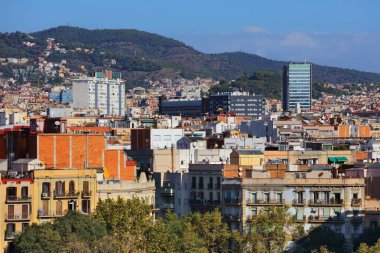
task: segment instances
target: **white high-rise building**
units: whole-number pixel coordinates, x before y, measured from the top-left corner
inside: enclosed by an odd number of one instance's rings
[[[100,115],[117,116],[125,116],[125,82],[119,77],[121,77],[120,73],[113,73],[109,71],[104,72],[96,72],[94,77],[87,77],[73,80],[73,107],[76,109],[98,109],[100,114]]]

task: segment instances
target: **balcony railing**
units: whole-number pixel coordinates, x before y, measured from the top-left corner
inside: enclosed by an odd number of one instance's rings
[[[310,201],[309,199],[309,205],[312,206],[342,206],[343,204],[343,200],[341,199],[321,199],[315,200],[311,199]]]
[[[41,195],[41,199],[50,199],[51,194],[50,191],[48,192],[42,192]]]
[[[192,205],[208,205],[212,206],[221,205],[220,200],[211,200],[195,199],[189,199],[189,204]]]
[[[64,212],[59,213],[53,212],[47,212],[43,210],[38,210],[37,216],[39,217],[37,218],[50,218],[61,217],[65,215]]]
[[[283,205],[285,204],[285,200],[284,199],[276,200],[271,199],[267,200],[257,199],[248,199],[247,201],[247,205]]]
[[[90,191],[82,191],[81,193],[81,197],[84,198],[90,198],[92,194],[92,192]]]
[[[161,188],[161,194],[166,195],[174,195],[174,189],[172,188]]]
[[[224,200],[224,204],[229,205],[241,205],[241,199],[239,198],[225,198]]]
[[[315,223],[330,222],[344,222],[344,217],[342,216],[312,216],[312,215],[308,217],[308,221],[312,223],[315,222]]]
[[[228,221],[241,221],[241,216],[239,215],[235,215],[225,214],[224,217],[225,220]]]
[[[362,202],[362,200],[360,199],[352,199],[351,202],[351,206],[353,207],[357,207],[361,206]]]
[[[161,209],[174,209],[175,208],[174,204],[170,203],[162,203],[161,205]]]
[[[13,240],[18,233],[17,233],[13,231],[7,231],[6,229],[5,234],[5,240]]]
[[[58,199],[69,198],[78,198],[80,194],[80,192],[72,191],[62,192],[58,192],[54,191],[54,198]]]
[[[31,196],[7,196],[6,201],[8,203],[18,203],[27,202],[31,202]]]
[[[296,199],[295,198],[292,202],[292,205],[295,206],[305,206],[306,204],[306,203],[305,199],[300,200]]]
[[[5,220],[8,221],[25,221],[30,220],[30,216],[29,213],[24,213],[26,214],[6,214],[5,216]]]
[[[294,216],[294,221],[298,223],[302,223],[306,221],[307,219],[307,217],[308,216],[304,215],[301,217]]]
[[[363,221],[363,217],[361,216],[355,216],[351,217],[351,222],[354,223],[362,223]]]

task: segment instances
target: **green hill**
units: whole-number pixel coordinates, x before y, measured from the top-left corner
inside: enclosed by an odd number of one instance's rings
[[[46,38],[52,38],[64,48],[70,51],[64,54],[54,51],[47,59],[56,63],[65,58],[69,67],[74,70],[80,71],[79,67],[83,65],[90,71],[106,68],[121,71],[128,84],[140,84],[143,79],[157,79],[165,77],[174,78],[182,77],[191,78],[198,76],[229,80],[236,79],[244,75],[250,76],[257,71],[263,71],[280,72],[286,62],[270,60],[253,54],[238,52],[215,54],[204,54],[181,42],[156,34],[130,29],[113,29],[91,30],[74,27],[63,26],[29,34],[19,33],[0,33],[0,57],[25,57],[34,58],[42,55],[42,51],[46,46]],[[380,82],[380,74],[318,65],[313,65],[313,78],[315,82],[352,83],[361,83]],[[32,41],[37,43],[36,47],[29,48],[22,45],[22,41]],[[93,49],[92,53],[75,51],[76,48]],[[116,64],[110,65],[110,59],[116,59]]]

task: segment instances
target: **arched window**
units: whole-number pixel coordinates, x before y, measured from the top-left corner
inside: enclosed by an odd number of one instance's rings
[[[56,204],[56,214],[58,215],[62,215],[63,214],[62,205],[62,201],[57,201]]]
[[[64,196],[65,194],[65,182],[63,181],[57,181],[56,184],[55,190],[56,196]]]
[[[73,195],[75,192],[75,183],[72,179],[69,183],[69,191],[70,195]]]

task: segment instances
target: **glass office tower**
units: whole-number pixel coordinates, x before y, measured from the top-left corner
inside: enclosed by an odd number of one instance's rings
[[[284,67],[283,71],[282,94],[282,102],[284,111],[297,111],[297,107],[301,110],[311,110],[312,86],[312,68],[311,64],[306,63],[298,64],[290,63],[289,65]]]

